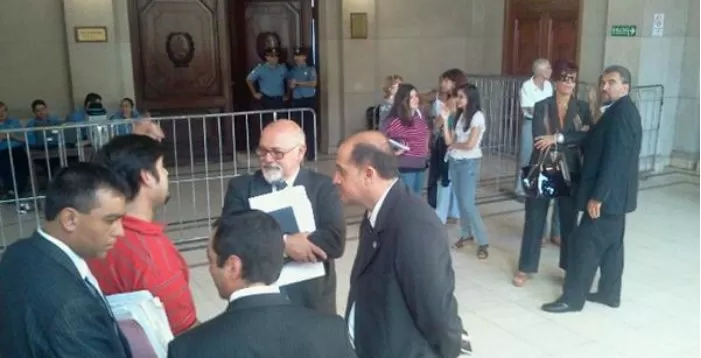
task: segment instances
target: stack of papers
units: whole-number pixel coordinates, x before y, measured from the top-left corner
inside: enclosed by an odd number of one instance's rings
[[[138,291],[107,296],[106,299],[120,327],[128,340],[135,357],[167,358],[167,345],[174,339],[163,304],[158,297],[154,297],[148,290]]]
[[[306,232],[313,233],[316,229],[315,221],[311,203],[303,186],[295,186],[281,190],[272,193],[250,198],[249,203],[251,209],[258,210],[268,213],[276,219],[280,225],[284,234],[295,234],[301,232]],[[325,275],[325,269],[322,262],[311,263],[295,262],[290,262],[285,264],[276,285],[283,286],[323,276]]]

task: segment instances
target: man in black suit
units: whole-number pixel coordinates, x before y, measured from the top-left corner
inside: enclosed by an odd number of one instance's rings
[[[0,263],[0,357],[112,357],[116,358],[131,357],[129,346],[119,328],[95,279],[88,268],[85,259],[104,257],[123,233],[121,219],[125,212],[125,184],[106,167],[85,163],[79,163],[61,170],[48,186],[45,202],[45,221],[30,238],[18,241],[8,247]]]
[[[293,186],[304,186],[313,209],[316,226],[316,231],[309,233],[284,233],[286,255],[295,261],[308,262],[323,261],[326,273],[324,277],[305,281],[282,287],[283,293],[294,303],[323,312],[336,313],[336,277],[334,259],[342,256],[345,244],[345,223],[342,206],[337,191],[329,177],[302,167],[301,165],[306,151],[304,131],[292,120],[279,120],[264,127],[256,153],[260,159],[261,169],[253,174],[235,177],[229,183],[221,216],[250,208],[249,198],[255,197]]]
[[[168,358],[218,358],[222,357],[257,358],[299,357],[312,358],[348,358],[355,357],[344,320],[337,315],[318,312],[290,303],[273,284],[278,278],[282,269],[284,246],[281,228],[274,218],[260,211],[247,210],[223,215],[216,223],[207,250],[210,273],[221,298],[231,301],[225,312],[177,337],[169,344]]]
[[[609,99],[603,115],[592,131],[583,148],[584,160],[581,173],[581,180],[577,195],[577,205],[584,213],[580,224],[573,236],[572,264],[567,272],[562,296],[554,302],[543,305],[542,310],[554,313],[581,311],[586,300],[604,304],[614,308],[620,305],[622,275],[623,271],[623,242],[626,214],[634,211],[637,206],[639,159],[642,136],[641,116],[629,95],[631,75],[628,69],[618,65],[605,68],[601,81],[602,97]],[[597,293],[588,294],[598,267],[601,273]]]
[[[337,156],[334,183],[339,187],[342,201],[363,205],[368,211],[361,225],[359,245],[351,275],[350,291],[345,315],[358,356],[362,358],[397,357],[407,358],[422,357],[435,357],[452,358],[461,354],[462,323],[457,310],[457,302],[454,296],[454,277],[446,232],[432,209],[422,198],[410,192],[406,186],[398,182],[398,171],[396,159],[389,147],[387,138],[378,132],[362,132],[347,139],[340,147]]]

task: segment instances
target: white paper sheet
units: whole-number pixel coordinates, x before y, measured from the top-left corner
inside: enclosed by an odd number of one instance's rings
[[[106,299],[115,317],[118,321],[125,320],[134,320],[140,325],[156,354],[160,358],[165,358],[167,355],[167,347],[169,342],[174,338],[166,315],[165,309],[159,298],[155,297],[147,290],[138,291],[107,296]]]
[[[285,208],[291,207],[294,213],[296,222],[300,232],[314,232],[316,227],[313,210],[305,189],[303,186],[295,186],[281,190],[272,193],[250,198],[249,203],[251,209],[259,210],[265,212],[271,212]],[[276,284],[282,286],[323,276],[326,273],[322,262],[312,263],[289,262],[283,268],[281,274]]]

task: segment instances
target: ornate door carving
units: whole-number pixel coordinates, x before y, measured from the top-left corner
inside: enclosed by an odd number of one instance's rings
[[[231,107],[231,93],[229,84],[230,68],[225,0],[132,0],[130,4],[132,28],[133,58],[137,99],[140,106],[156,110],[179,109],[213,109],[226,110]]]

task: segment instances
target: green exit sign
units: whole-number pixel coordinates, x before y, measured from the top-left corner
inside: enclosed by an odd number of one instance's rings
[[[622,37],[632,37],[636,36],[637,32],[637,26],[635,25],[613,25],[611,28],[611,36]]]

